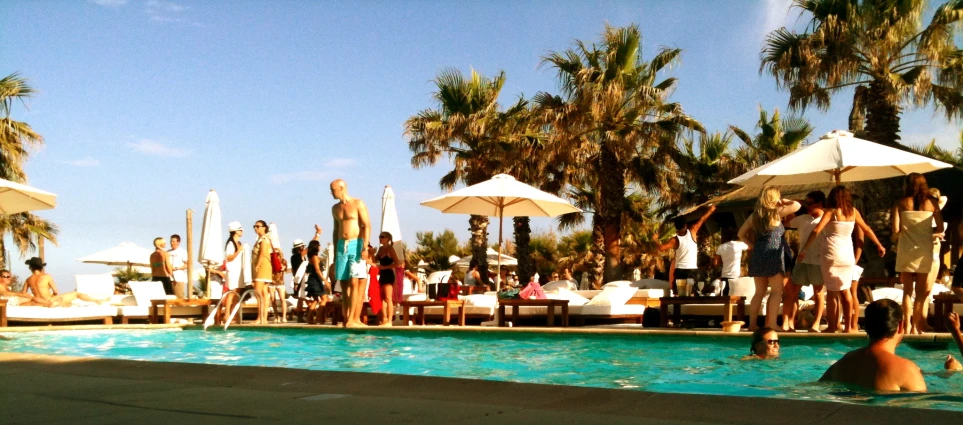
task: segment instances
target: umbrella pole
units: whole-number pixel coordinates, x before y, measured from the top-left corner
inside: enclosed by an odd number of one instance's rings
[[[502,254],[503,225],[503,207],[499,207],[499,232],[498,255],[496,271],[496,293],[500,290],[501,279],[500,278],[500,270]]]
[[[187,214],[186,222],[187,230],[186,240],[187,246],[187,282],[185,282],[187,295],[186,294],[186,299],[190,300],[192,293],[192,279],[193,271],[192,260],[193,256],[192,241],[192,210],[188,209]]]

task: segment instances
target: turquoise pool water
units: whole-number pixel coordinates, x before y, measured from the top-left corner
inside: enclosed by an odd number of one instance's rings
[[[771,361],[739,361],[747,353],[748,338],[655,336],[647,335],[594,335],[522,333],[407,331],[350,332],[289,329],[206,331],[195,330],[73,331],[15,333],[11,341],[0,341],[0,351],[121,359],[277,367],[451,377],[665,392],[817,400],[963,411],[963,373],[943,373],[942,364],[949,351],[946,346],[924,351],[903,344],[898,352],[923,367],[930,394],[885,396],[850,391],[840,387],[815,383],[829,365],[846,352],[864,343],[860,340],[849,341],[783,338],[782,358]]]

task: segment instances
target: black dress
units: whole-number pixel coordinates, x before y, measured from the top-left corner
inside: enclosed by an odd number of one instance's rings
[[[394,269],[381,269],[379,272],[379,283],[382,285],[391,284],[395,284],[395,273]],[[381,266],[389,266],[394,264],[394,260],[388,255],[379,258],[378,261]]]
[[[307,285],[305,289],[305,294],[309,297],[319,297],[326,294],[326,289],[320,276],[316,272],[315,268],[311,263],[311,257],[309,257],[306,269],[307,277]]]

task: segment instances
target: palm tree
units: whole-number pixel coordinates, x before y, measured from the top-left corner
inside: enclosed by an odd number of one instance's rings
[[[17,182],[26,182],[27,177],[22,167],[29,155],[29,149],[43,145],[43,138],[31,128],[29,124],[11,118],[14,104],[18,102],[25,105],[27,101],[35,92],[26,79],[15,73],[0,79],[0,178]],[[27,213],[0,216],[0,264],[6,265],[9,260],[6,256],[5,237],[9,233],[23,258],[28,252],[36,249],[40,237],[56,244],[57,226],[53,223]]]
[[[627,185],[632,181],[646,187],[658,185],[660,173],[654,172],[669,161],[679,133],[685,129],[701,129],[701,125],[683,112],[680,105],[666,101],[677,81],[673,78],[657,81],[659,74],[669,65],[677,61],[682,50],[663,48],[649,61],[642,60],[641,34],[637,25],[622,28],[606,27],[600,44],[588,45],[578,40],[568,51],[551,53],[542,60],[557,70],[562,96],[540,93],[534,98],[546,122],[552,126],[552,137],[572,155],[568,164],[578,164],[582,175],[597,175],[597,198],[593,219],[599,221],[603,234],[605,259],[604,276],[606,281],[620,279],[620,254],[621,222]]]
[[[736,155],[737,161],[746,169],[755,168],[779,158],[797,149],[809,136],[813,132],[813,127],[806,119],[794,116],[782,117],[778,109],[774,110],[771,119],[765,110],[760,107],[758,120],[755,127],[758,133],[753,136],[736,126],[730,126],[730,130],[746,145],[737,150]]]
[[[722,194],[730,188],[728,181],[742,173],[745,169],[744,165],[736,161],[730,149],[733,133],[729,131],[723,133],[718,132],[710,133],[698,133],[698,142],[693,134],[683,138],[681,148],[675,162],[679,165],[676,177],[678,202],[672,205],[676,210],[680,210],[703,203],[714,197]]]
[[[795,0],[793,6],[812,16],[804,33],[796,33],[781,27],[768,35],[762,53],[761,72],[766,72],[775,77],[778,87],[789,90],[789,106],[800,111],[811,105],[824,110],[829,108],[832,95],[848,87],[857,87],[850,127],[858,127],[865,115],[865,138],[890,146],[898,145],[900,126],[899,114],[903,108],[933,104],[944,112],[948,120],[963,115],[963,50],[954,44],[963,16],[963,0],[951,0],[938,7],[928,25],[924,27],[922,15],[928,8],[928,2],[921,0]]]
[[[410,261],[416,265],[423,259],[428,265],[428,269],[434,271],[446,270],[451,268],[451,264],[449,258],[453,255],[461,257],[467,253],[459,246],[457,238],[451,229],[446,229],[438,234],[430,231],[416,233],[416,250],[411,254]]]
[[[592,232],[589,230],[579,230],[571,233],[560,238],[558,244],[558,256],[557,261],[559,269],[569,268],[575,274],[587,273],[594,257],[592,250],[594,246]]]
[[[958,167],[963,167],[963,131],[961,131],[959,138],[959,145],[956,150],[944,149],[936,144],[936,139],[931,140],[931,142],[924,146],[920,147],[910,147],[915,152]]]
[[[449,69],[440,73],[434,80],[438,90],[433,95],[439,109],[426,109],[411,117],[405,123],[405,132],[412,155],[411,163],[414,169],[436,165],[442,157],[447,157],[453,165],[453,169],[439,180],[442,189],[451,190],[459,183],[471,185],[486,181],[504,168],[501,160],[504,156],[505,146],[511,141],[507,133],[514,129],[510,124],[518,108],[514,107],[507,112],[500,112],[497,100],[505,80],[505,73],[501,72],[493,78],[487,78],[473,70],[467,79],[459,70]],[[479,268],[483,280],[488,282],[488,268],[486,252],[489,220],[486,216],[472,215],[469,220],[473,258],[479,258]]]

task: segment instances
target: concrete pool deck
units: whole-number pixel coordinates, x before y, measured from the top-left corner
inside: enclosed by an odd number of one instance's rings
[[[185,423],[224,424],[253,423],[427,424],[597,424],[840,424],[871,423],[875,424],[962,423],[962,412],[866,406],[837,403],[754,398],[654,393],[650,392],[367,373],[313,371],[275,368],[151,362],[4,353],[0,355],[0,391],[4,396],[0,411],[5,423],[56,424],[97,423],[104,424],[155,423],[162,424]]]

